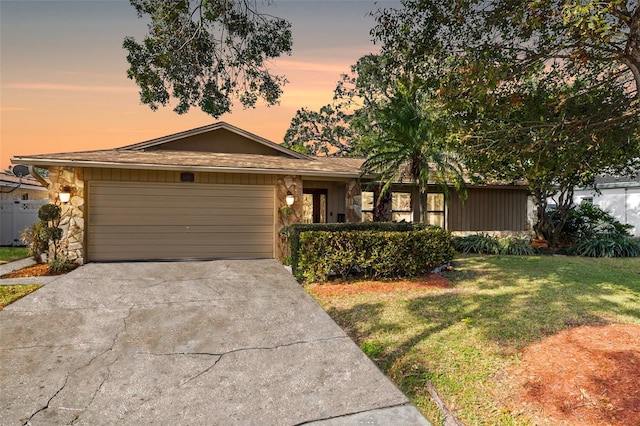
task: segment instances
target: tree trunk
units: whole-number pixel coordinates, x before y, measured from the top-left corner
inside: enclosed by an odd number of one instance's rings
[[[565,185],[560,187],[556,193],[551,193],[544,190],[532,190],[532,197],[536,207],[537,221],[533,227],[536,234],[536,238],[546,240],[550,248],[557,249],[559,246],[563,228],[568,218],[571,207],[573,203],[573,185]],[[547,200],[552,197],[556,203],[556,209],[557,219],[553,221],[547,210],[548,204]]]
[[[419,194],[419,205],[420,219],[420,223],[426,224],[428,223],[427,212],[427,189],[423,187],[420,187]]]
[[[630,69],[634,77],[636,88],[636,97],[640,99],[640,4],[636,9],[629,24],[629,29],[630,29],[624,56],[623,56],[622,60]]]

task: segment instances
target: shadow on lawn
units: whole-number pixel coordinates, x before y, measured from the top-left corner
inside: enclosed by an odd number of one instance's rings
[[[458,291],[437,292],[424,296],[405,299],[403,308],[418,332],[395,347],[389,361],[409,352],[412,348],[430,336],[462,322],[473,328],[491,341],[516,350],[565,329],[585,325],[605,325],[623,316],[640,324],[640,280],[633,274],[620,273],[617,278],[599,279],[603,276],[602,265],[597,262],[577,258],[487,256],[460,260],[456,271],[448,276]],[[358,328],[347,332],[360,344],[364,339],[381,331],[403,330],[406,324],[397,324],[383,319],[384,302],[359,304],[345,309],[331,307],[328,312],[345,328]]]
[[[374,360],[408,396],[417,401],[425,401],[425,381],[430,380],[460,404],[461,414],[469,423],[483,422],[475,411],[474,398],[483,398],[472,389],[483,389],[487,375],[493,375],[501,362],[496,360],[495,355],[511,355],[534,342],[547,338],[563,330],[585,325],[603,325],[615,322],[640,323],[640,279],[633,269],[615,266],[619,263],[576,258],[485,256],[461,259],[453,272],[446,276],[452,280],[452,288],[388,299],[383,296],[366,296],[361,303],[345,307],[329,307],[328,312],[358,344],[379,339],[387,346]],[[435,417],[438,410],[422,407]],[[470,392],[469,400],[461,401],[462,395]]]

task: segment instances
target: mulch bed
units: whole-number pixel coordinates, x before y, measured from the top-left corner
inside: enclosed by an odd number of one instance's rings
[[[358,281],[350,283],[332,282],[314,284],[309,287],[310,291],[320,297],[327,296],[347,295],[361,293],[392,293],[402,291],[408,291],[423,290],[431,288],[436,288],[441,289],[450,287],[450,281],[439,274],[429,274],[429,275],[409,280],[402,280],[385,282],[383,281]]]
[[[576,425],[590,426],[603,425],[640,425],[640,325],[614,324],[605,326],[584,326],[566,330],[523,349],[521,363],[510,373],[510,379],[515,381],[513,408],[521,408],[539,424]]]
[[[20,269],[0,276],[0,279],[13,278],[33,277],[42,276],[52,276],[65,274],[67,272],[55,272],[51,270],[48,264],[37,264],[31,266]]]

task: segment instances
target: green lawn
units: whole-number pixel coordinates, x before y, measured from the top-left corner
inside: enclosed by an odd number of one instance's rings
[[[499,400],[505,394],[507,385],[502,379],[506,370],[519,362],[518,350],[534,342],[571,327],[612,323],[640,323],[640,259],[597,259],[555,256],[518,257],[514,256],[469,256],[456,259],[454,270],[446,274],[453,281],[450,288],[405,292],[315,297],[326,310],[432,422],[439,425],[441,418],[425,387],[425,379],[429,379],[449,408],[466,424],[528,424],[526,419],[510,412]]]
[[[0,310],[6,306],[23,297],[31,293],[41,287],[40,285],[0,285]]]
[[[0,264],[2,264],[21,259],[29,257],[28,249],[25,247],[0,247]]]

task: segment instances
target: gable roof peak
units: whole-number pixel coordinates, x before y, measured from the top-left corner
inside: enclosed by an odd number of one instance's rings
[[[219,121],[215,123],[176,133],[133,144],[117,148],[117,150],[130,151],[143,151],[149,148],[183,139],[189,137],[222,129],[229,131],[285,154],[293,158],[309,160],[313,158],[289,149],[281,145],[242,129],[223,121]]]

